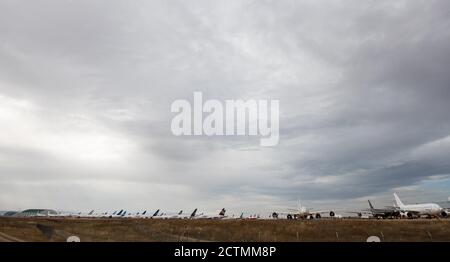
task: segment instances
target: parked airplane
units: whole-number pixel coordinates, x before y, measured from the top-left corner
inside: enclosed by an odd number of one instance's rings
[[[94,210],[92,210],[88,213],[84,213],[80,212],[75,214],[76,213],[67,213],[61,216],[75,216],[81,218],[104,218],[112,216],[113,215],[108,215],[108,212],[104,212],[98,213],[99,212],[94,212]]]
[[[375,218],[381,218],[385,219],[386,218],[390,218],[399,217],[400,215],[400,211],[396,208],[392,207],[380,208],[374,208],[374,207],[370,201],[369,199],[368,201],[369,205],[369,209],[365,209],[360,212],[349,212],[352,213],[357,213],[359,217],[362,217],[364,212],[365,213],[369,212],[371,216]]]
[[[186,217],[190,219],[195,218],[197,210],[197,209],[196,207],[189,217]]]
[[[207,215],[203,214],[203,213],[199,215],[194,217],[194,218],[199,219],[222,219],[227,218],[226,214],[225,216],[226,210],[225,208],[222,208],[218,215]]]
[[[425,215],[429,217],[447,217],[448,215],[447,211],[446,211],[441,207],[437,204],[433,203],[415,204],[405,205],[400,199],[397,195],[398,194],[394,193],[394,197],[399,210],[403,215],[409,218],[416,217],[424,216]]]
[[[146,212],[147,212],[146,210],[141,213],[139,212],[135,213],[137,214],[130,213],[127,215],[126,216],[126,217],[133,218],[142,218],[146,217]]]
[[[161,219],[175,219],[180,217],[181,215],[182,217],[183,210],[180,210],[178,213],[174,214],[162,214],[159,216],[154,218]]]
[[[287,219],[291,220],[292,219],[312,219],[316,218],[318,219],[322,217],[322,214],[329,214],[329,216],[333,218],[335,217],[341,217],[340,215],[336,216],[335,212],[333,211],[314,211],[311,209],[301,205],[300,201],[297,209],[290,209],[289,208],[287,212],[273,212],[272,214],[272,218],[277,219],[278,219],[280,214],[285,215]]]
[[[250,215],[247,219],[252,219],[253,220],[260,219],[260,215],[258,214],[254,214]]]
[[[157,219],[177,219],[190,218],[190,216],[185,214],[183,214],[183,210],[180,210],[178,213],[174,214],[173,213],[171,214],[161,213],[160,215],[156,216],[157,215],[152,216],[152,218]],[[194,216],[196,212],[196,210],[194,210]]]
[[[170,216],[170,218],[180,218],[183,214],[183,210],[181,210],[175,215]]]
[[[192,219],[196,217],[197,208],[196,207],[190,215],[185,214],[187,215],[183,215],[181,213],[178,217],[178,218],[185,219]]]
[[[108,217],[110,218],[117,217],[121,217],[121,216],[124,211],[123,209],[119,211],[120,212],[115,211]]]
[[[160,209],[157,209],[154,214],[149,218],[152,218],[158,216]]]
[[[93,217],[94,215],[94,210],[89,211],[91,212],[85,213],[79,212],[79,213],[75,215],[80,218],[81,217]]]
[[[154,213],[150,214],[146,211],[148,210],[146,210],[139,215],[138,218],[153,218],[158,216],[160,209],[157,209]]]

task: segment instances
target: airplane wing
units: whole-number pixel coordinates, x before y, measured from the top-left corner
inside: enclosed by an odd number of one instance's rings
[[[290,208],[288,208],[281,211],[279,210],[273,212],[273,213],[277,213],[279,215],[291,215],[300,214],[302,211],[298,209]]]
[[[290,211],[276,211],[272,212],[275,213],[279,215],[289,215],[289,214],[291,215],[299,213],[299,211],[295,210],[297,211],[288,212]]]
[[[309,210],[309,213],[313,214],[320,213],[327,213],[331,211],[332,210]]]
[[[357,214],[357,215],[364,214],[372,214],[370,213],[372,212],[363,210],[361,211],[347,211],[344,213]]]
[[[331,210],[319,210],[317,211],[313,210],[309,210],[309,214],[311,215],[322,214],[327,214],[331,216],[334,216],[335,214],[335,212]]]
[[[386,209],[391,210],[399,210],[400,208],[396,206],[385,206]]]
[[[404,212],[405,212],[415,215],[420,215],[420,212],[416,211],[403,209],[399,209],[399,211]]]

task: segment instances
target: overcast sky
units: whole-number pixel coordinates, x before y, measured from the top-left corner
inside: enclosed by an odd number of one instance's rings
[[[106,0],[40,1],[0,0],[0,209],[51,208],[61,210],[153,210],[157,208],[214,211],[224,207],[237,214],[243,211],[263,213],[295,204],[298,198],[311,207],[365,207],[369,197],[378,206],[391,205],[394,190],[407,202],[438,201],[450,196],[450,1],[316,1],[114,1]],[[274,147],[259,147],[259,137],[175,137],[171,131],[171,103],[177,99],[192,99],[193,91],[201,91],[206,99],[278,99],[280,103],[280,144]]]

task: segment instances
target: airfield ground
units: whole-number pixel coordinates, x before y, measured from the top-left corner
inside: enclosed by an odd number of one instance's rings
[[[269,220],[187,220],[169,219],[165,220],[155,219],[94,219],[72,218],[0,218],[0,241],[65,241],[69,236],[76,235],[83,241],[169,241],[173,242],[184,241],[232,241],[237,242],[268,241],[344,241],[365,241],[370,236],[377,236],[383,241],[450,241],[450,219],[385,220],[351,219],[325,219],[310,221]]]

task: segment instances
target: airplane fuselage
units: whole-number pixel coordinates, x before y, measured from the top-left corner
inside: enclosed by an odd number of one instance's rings
[[[409,211],[412,211],[416,212],[420,215],[428,215],[437,216],[442,214],[443,210],[439,205],[431,203],[428,204],[421,204],[405,205],[402,209]]]

